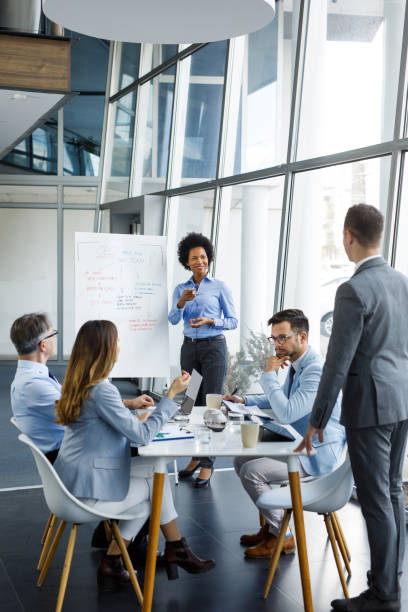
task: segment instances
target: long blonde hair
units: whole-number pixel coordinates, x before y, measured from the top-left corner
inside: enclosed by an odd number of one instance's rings
[[[78,333],[72,350],[61,392],[61,397],[55,404],[57,418],[56,423],[63,425],[68,425],[78,419],[83,402],[88,399],[90,388],[108,376],[116,360],[117,354],[117,344],[118,334],[116,326],[110,321],[104,320],[92,320],[83,324]]]

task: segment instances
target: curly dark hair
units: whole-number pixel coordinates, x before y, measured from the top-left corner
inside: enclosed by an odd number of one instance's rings
[[[190,267],[187,265],[189,254],[191,249],[198,247],[202,247],[206,252],[208,260],[208,264],[210,265],[214,258],[214,248],[212,243],[207,237],[200,233],[191,232],[181,239],[178,245],[178,258],[180,263],[187,269]]]

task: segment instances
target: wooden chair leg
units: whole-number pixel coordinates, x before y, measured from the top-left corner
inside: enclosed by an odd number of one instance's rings
[[[351,556],[341,525],[338,517],[336,512],[332,512],[334,513],[330,513],[334,516],[335,520],[335,523],[338,529],[338,532],[342,540],[346,554],[347,557],[350,562],[351,560]]]
[[[349,599],[349,593],[341,563],[334,532],[333,528],[329,514],[323,514],[327,531],[331,544],[338,572],[342,586],[345,598]]]
[[[268,577],[267,578],[264,589],[263,598],[266,599],[268,595],[276,569],[279,560],[283,545],[284,540],[292,513],[291,509],[284,510],[285,511],[281,527],[274,552],[270,562]]]
[[[37,581],[37,586],[42,586],[52,560],[66,525],[66,521],[61,521],[44,563]]]
[[[129,574],[132,584],[137,596],[139,602],[142,607],[143,603],[143,597],[141,589],[139,584],[131,561],[126,547],[124,543],[118,526],[116,521],[112,521],[112,526],[115,538],[118,545],[121,551],[122,556],[127,570]]]
[[[260,526],[263,527],[267,524],[266,523],[265,519],[262,514],[263,513],[259,512],[259,518]]]
[[[54,514],[52,516],[50,523],[44,543],[40,557],[39,562],[38,560],[37,570],[41,570],[47,554],[48,549],[50,545],[55,529],[58,519]]]
[[[63,570],[62,573],[58,595],[56,608],[56,612],[61,612],[65,595],[66,588],[70,571],[71,564],[74,550],[78,526],[77,524],[73,524],[71,530],[67,547]]]
[[[104,523],[104,527],[106,539],[107,539],[108,543],[110,543],[112,539],[112,532],[109,523],[109,521],[105,520]]]
[[[41,539],[41,543],[43,546],[51,523],[52,517],[54,516],[53,513],[50,513]]]
[[[334,513],[330,513],[330,517],[336,539],[345,565],[347,570],[348,574],[351,575],[351,569],[347,552],[342,535],[339,528],[339,523],[337,518]]]

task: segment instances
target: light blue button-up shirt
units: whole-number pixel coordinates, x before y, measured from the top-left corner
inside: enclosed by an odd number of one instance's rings
[[[64,427],[55,423],[55,401],[59,399],[61,394],[61,384],[50,377],[48,367],[44,364],[28,360],[18,360],[16,375],[11,385],[11,404],[13,413],[22,432],[32,439],[35,444],[45,453],[55,450],[60,448],[65,429]]]
[[[206,338],[218,335],[224,330],[231,330],[236,328],[238,323],[236,315],[231,292],[225,283],[214,278],[206,276],[201,282],[195,298],[187,303],[183,308],[178,308],[177,303],[184,290],[194,288],[195,284],[192,277],[187,281],[176,286],[173,294],[172,307],[167,318],[171,324],[176,325],[182,318],[184,321],[184,335],[190,338]],[[190,327],[190,318],[206,317],[214,320],[214,326],[207,325],[197,328]]]

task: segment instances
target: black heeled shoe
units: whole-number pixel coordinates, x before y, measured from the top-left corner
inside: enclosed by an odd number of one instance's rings
[[[174,542],[166,542],[164,555],[166,564],[167,575],[169,580],[176,580],[179,576],[178,571],[178,567],[180,567],[189,573],[196,574],[208,571],[215,567],[215,560],[204,560],[197,557],[189,547],[184,537],[180,541]]]
[[[115,555],[111,556],[105,555],[101,560],[97,572],[97,582],[99,590],[104,591],[114,591],[117,589],[131,585],[131,579],[128,572],[124,566],[122,559],[120,555]],[[137,573],[135,569],[135,576]]]
[[[196,488],[202,488],[206,486],[210,483],[210,480],[214,470],[214,468],[209,468],[211,469],[211,473],[209,477],[206,479],[199,478],[199,477],[195,479],[194,484],[193,486]]]
[[[196,467],[195,466],[192,470],[184,469],[179,471],[178,474],[179,479],[183,480],[192,477],[195,471],[201,467],[200,463],[198,463]]]

